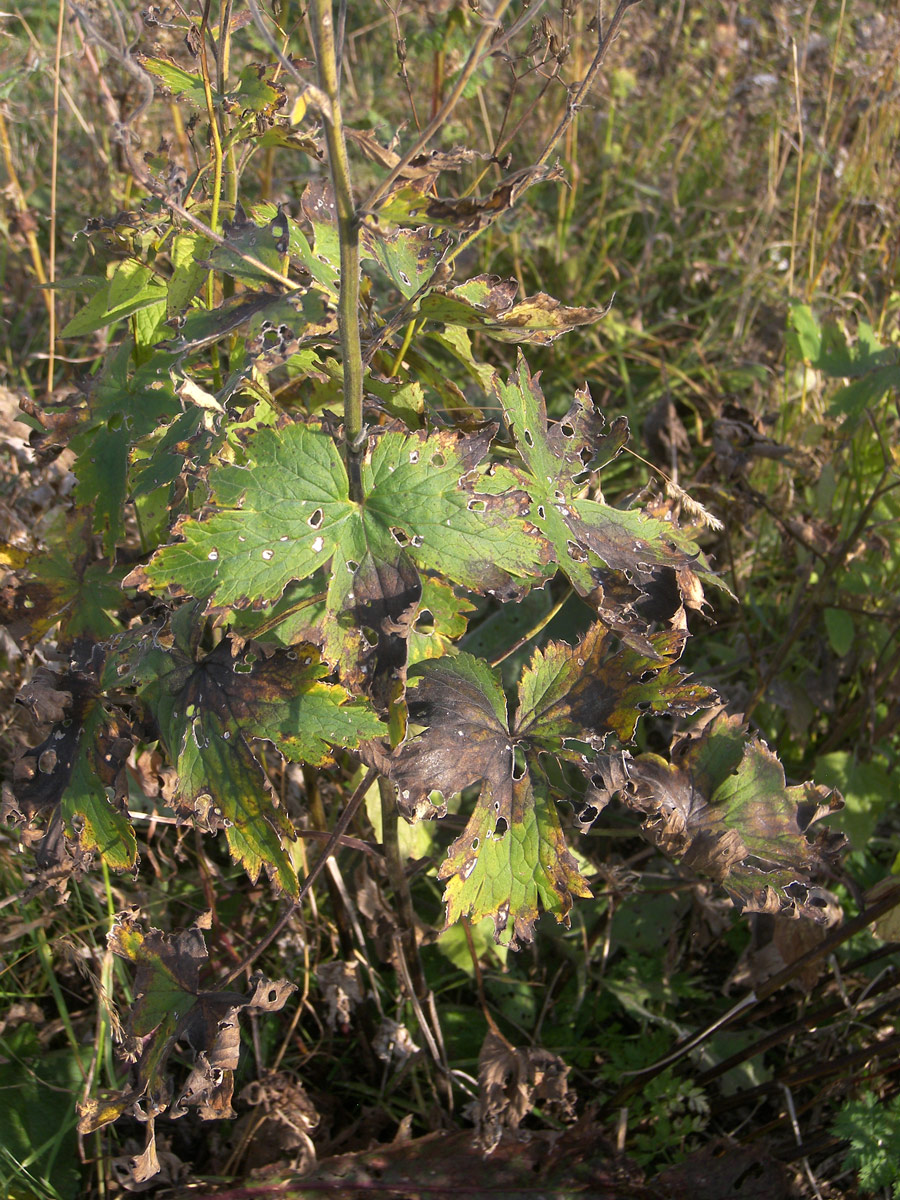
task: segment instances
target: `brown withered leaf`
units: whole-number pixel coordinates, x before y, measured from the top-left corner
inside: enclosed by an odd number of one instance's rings
[[[608,313],[608,307],[567,307],[546,293],[538,293],[515,302],[518,289],[516,281],[491,275],[480,275],[453,287],[437,286],[420,301],[419,313],[430,320],[478,330],[494,340],[516,344],[548,345],[573,328],[597,322]]]
[[[479,1097],[477,1109],[477,1135],[480,1146],[489,1153],[496,1147],[505,1130],[515,1131],[533,1106],[538,1103],[549,1107],[557,1118],[571,1116],[575,1097],[569,1090],[567,1081],[569,1069],[558,1056],[539,1048],[524,1050],[517,1048],[490,1030],[486,1036],[479,1055]]]
[[[167,1108],[170,1119],[182,1116],[192,1107],[203,1120],[232,1117],[233,1074],[238,1064],[240,1042],[239,1013],[280,1011],[296,986],[286,981],[273,982],[258,974],[251,978],[251,995],[200,989],[200,976],[208,961],[203,930],[210,927],[210,914],[206,914],[187,930],[169,934],[154,928],[143,930],[133,911],[119,914],[108,938],[112,952],[135,965],[134,1002],[128,1015],[123,1053],[133,1062],[128,1086],[79,1106],[79,1132],[85,1134],[104,1127],[126,1113],[149,1125],[145,1149],[129,1167],[136,1182],[147,1181],[159,1167],[155,1145],[154,1118]],[[180,1042],[193,1052],[194,1064],[187,1080],[173,1103],[168,1074],[170,1056]]]
[[[721,714],[696,738],[685,737],[675,748],[670,763],[651,753],[633,758],[626,753],[599,757],[592,768],[585,768],[593,786],[587,801],[599,811],[616,792],[628,807],[644,815],[643,831],[648,840],[687,869],[704,874],[721,883],[741,911],[808,917],[821,925],[827,918],[827,897],[809,883],[812,876],[827,869],[846,843],[843,835],[826,828],[810,839],[807,835],[814,823],[844,806],[840,794],[810,782],[787,788],[782,764],[760,739],[747,736],[740,719]]]
[[[543,165],[525,168],[512,173],[504,179],[485,196],[468,196],[455,199],[432,198],[423,193],[421,184],[400,186],[388,194],[379,204],[377,215],[386,222],[405,224],[411,223],[436,225],[464,231],[475,231],[483,228],[511,209],[526,190],[538,183],[564,181],[564,173],[558,164],[553,166]]]

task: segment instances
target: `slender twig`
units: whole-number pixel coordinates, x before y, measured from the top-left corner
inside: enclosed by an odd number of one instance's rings
[[[332,7],[331,0],[313,0],[310,11],[317,66],[319,88],[329,102],[323,115],[331,179],[335,202],[340,246],[341,274],[338,319],[343,365],[344,437],[351,499],[361,503],[362,495],[359,467],[363,430],[363,369],[359,317],[360,256],[359,237],[359,222],[353,201],[349,163],[341,110]]]

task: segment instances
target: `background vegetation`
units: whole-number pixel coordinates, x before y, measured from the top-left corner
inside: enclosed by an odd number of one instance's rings
[[[694,613],[683,664],[751,724],[783,761],[788,778],[840,787],[851,850],[827,885],[836,920],[830,931],[766,916],[741,920],[716,888],[676,869],[643,840],[633,815],[609,808],[578,847],[595,895],[574,905],[568,930],[543,917],[532,945],[512,954],[492,942],[490,922],[444,930],[438,868],[463,819],[401,827],[400,844],[416,912],[413,920],[372,849],[383,837],[377,787],[299,917],[266,949],[261,968],[300,987],[280,1014],[249,1016],[235,1090],[239,1120],[204,1125],[194,1113],[158,1129],[161,1186],[261,1177],[395,1141],[394,1157],[345,1159],[341,1171],[389,1182],[415,1169],[417,1135],[471,1129],[482,1049],[489,1030],[528,1052],[521,1070],[540,1073],[540,1051],[569,1066],[569,1091],[525,1087],[521,1122],[546,1157],[547,1130],[558,1130],[559,1193],[652,1180],[662,1194],[847,1196],[897,1186],[898,1117],[895,932],[865,917],[895,868],[900,646],[897,455],[900,19],[872,3],[658,5],[647,0],[630,10],[590,98],[558,149],[563,180],[538,183],[456,255],[460,279],[488,271],[576,307],[613,305],[606,317],[527,353],[557,420],[583,382],[609,420],[625,414],[635,438],[603,475],[604,495],[620,500],[663,478],[720,520],[700,540],[733,595],[710,591],[711,613]],[[5,654],[3,744],[10,775],[40,734],[34,710],[13,700],[40,667],[59,663],[58,609],[86,594],[118,629],[139,615],[119,580],[156,545],[166,520],[151,492],[132,506],[114,569],[102,562],[104,535],[78,526],[72,448],[55,457],[20,423],[96,374],[132,322],[74,330],[108,264],[149,251],[159,210],[147,197],[120,140],[138,132],[141,153],[179,161],[188,174],[210,160],[205,109],[187,96],[147,98],[115,49],[124,46],[198,69],[184,33],[203,14],[164,8],[47,9],[27,2],[5,14],[0,132],[4,159],[2,380]],[[144,1133],[127,1119],[78,1139],[76,1105],[122,1083],[115,1047],[135,980],[105,940],[116,914],[135,904],[154,927],[177,931],[211,911],[206,944],[220,974],[261,942],[281,911],[264,882],[253,884],[217,840],[178,826],[160,794],[154,744],[128,762],[142,867],[135,878],[103,869],[69,884],[68,899],[24,885],[28,833],[7,827],[0,842],[5,911],[0,982],[0,1176],[10,1196],[117,1195]],[[506,157],[529,164],[565,110],[564,82],[583,77],[598,38],[594,6],[549,5],[471,81],[436,145],[477,147],[500,161],[462,164],[456,195],[488,194]],[[441,106],[482,23],[477,9],[451,3],[401,8],[348,4],[343,61],[345,117],[353,127],[404,146]],[[240,160],[243,203],[270,201],[299,217],[303,188],[324,169],[309,149],[312,121],[298,110],[281,140],[254,127],[224,160],[225,177]],[[269,777],[292,817],[305,828],[299,870],[360,779],[342,759],[321,773],[272,765]],[[473,362],[413,338],[391,357],[441,399],[484,397],[478,363],[513,369],[516,347],[476,338]],[[496,659],[542,622],[562,594],[541,593],[513,610],[480,601],[464,649]],[[234,20],[230,64],[206,64],[235,82],[246,65],[274,61],[245,11],[225,4],[206,23]],[[436,1012],[422,1013],[392,938],[413,927]],[[307,14],[288,0],[274,14],[296,60],[311,54]],[[366,195],[386,171],[362,136],[350,143],[356,189]],[[713,1025],[754,988],[759,1000],[667,1066],[672,1048]],[[640,749],[666,754],[674,723],[662,715],[639,726]],[[541,638],[578,634],[586,621],[573,600],[552,617]],[[475,1149],[448,1132],[447,1192]],[[15,575],[39,546],[51,566],[22,593]],[[770,995],[766,981],[816,946],[821,953]],[[314,406],[340,405],[340,381],[321,375]],[[28,614],[42,585],[55,599],[42,626]],[[531,649],[514,650],[504,667],[512,680]],[[295,402],[290,375],[279,380],[281,404]],[[738,1191],[750,1160],[766,1172]],[[501,1144],[491,1169],[514,1170]],[[393,1049],[377,1044],[392,1021]]]

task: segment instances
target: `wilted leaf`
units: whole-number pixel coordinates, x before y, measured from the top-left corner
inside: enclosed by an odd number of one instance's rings
[[[249,340],[271,332],[289,331],[297,346],[327,340],[336,327],[336,317],[321,292],[298,288],[282,295],[261,291],[249,296],[245,293],[227,299],[214,310],[196,309],[187,312],[179,322],[171,321],[178,329],[176,336],[157,343],[157,349],[167,350],[179,359],[186,358],[245,327],[244,338]],[[234,256],[234,260],[252,272],[256,269]]]
[[[129,912],[119,914],[108,938],[112,952],[135,965],[134,1000],[126,1025],[126,1052],[135,1062],[129,1087],[80,1106],[79,1133],[86,1134],[105,1126],[127,1112],[150,1125],[148,1143],[137,1169],[145,1178],[156,1162],[152,1120],[171,1103],[171,1090],[167,1076],[170,1055],[180,1041],[192,1049],[195,1063],[183,1088],[167,1113],[175,1119],[194,1107],[202,1120],[230,1117],[234,1072],[238,1065],[240,1042],[238,1015],[242,1012],[272,1012],[280,1010],[296,987],[286,981],[272,982],[257,974],[251,979],[251,995],[200,989],[201,971],[209,964],[203,931],[210,924],[209,913],[188,929],[172,935],[152,928],[145,931]]]
[[[586,307],[569,308],[542,292],[516,303],[515,298],[518,287],[515,280],[501,280],[498,276],[482,275],[449,289],[436,287],[422,299],[419,305],[419,314],[429,320],[478,330],[495,340],[517,344],[549,345],[564,333],[578,326],[594,323],[606,315],[607,309]]]
[[[423,190],[425,184],[400,186],[386,196],[380,203],[377,210],[379,219],[388,224],[430,224],[456,230],[475,231],[488,225],[514,206],[520,196],[530,187],[541,182],[562,180],[565,176],[558,166],[541,165],[516,171],[498,184],[488,195],[443,199],[426,195]],[[420,158],[429,175],[439,168],[440,158]]]
[[[517,372],[506,384],[496,376],[494,386],[527,472],[519,479],[533,501],[532,518],[556,550],[556,560],[581,595],[592,595],[602,618],[624,635],[645,629],[650,619],[640,613],[641,600],[658,592],[673,571],[678,591],[696,606],[693,581],[717,582],[699,548],[671,522],[650,518],[636,511],[617,509],[601,501],[584,499],[581,495],[593,469],[603,465],[620,452],[628,437],[627,422],[621,417],[604,433],[604,419],[594,408],[587,390],[579,391],[567,415],[556,426],[549,426],[544,398],[537,378],[532,376],[520,354]],[[603,565],[622,575],[622,588],[600,587],[604,580]]]
[[[16,764],[13,791],[4,798],[4,814],[27,822],[39,817],[48,819],[45,834],[35,853],[38,866],[59,880],[74,869],[86,866],[91,855],[98,854],[114,871],[132,868],[137,860],[136,840],[125,803],[127,791],[123,769],[132,744],[119,713],[105,706],[100,698],[97,674],[103,657],[99,647],[81,646],[70,670],[54,682],[47,671],[22,693],[22,700],[38,717],[56,721],[43,742],[20,757]]]
[[[504,1130],[517,1130],[523,1119],[537,1102],[554,1109],[557,1117],[571,1115],[574,1098],[569,1092],[567,1081],[569,1069],[558,1056],[540,1048],[527,1050],[518,1049],[489,1030],[482,1047],[479,1058],[478,1140],[483,1150],[490,1152],[498,1143]]]
[[[59,637],[65,644],[80,636],[100,640],[122,628],[116,616],[125,599],[121,589],[122,570],[93,560],[93,537],[82,521],[77,526],[67,521],[48,542],[46,549],[25,556],[24,565],[5,580],[0,593],[0,619],[14,638],[28,645],[33,645],[55,626],[59,625]]]
[[[677,716],[688,715],[714,702],[716,693],[706,686],[687,680],[675,665],[683,649],[685,635],[670,631],[649,635],[650,651],[646,656],[628,646],[624,646],[601,624],[594,624],[574,648],[563,642],[551,642],[544,650],[538,649],[522,676],[519,690],[520,704],[515,723],[516,737],[529,739],[536,748],[566,754],[565,741],[586,742],[599,748],[611,730],[623,743],[631,740],[641,713],[664,712]]]
[[[224,826],[232,855],[255,880],[264,866],[281,889],[295,895],[298,887],[296,873],[283,843],[294,838],[293,828],[267,784],[265,775],[250,747],[252,738],[269,738],[287,757],[313,763],[326,762],[332,745],[353,745],[384,730],[373,711],[361,701],[348,702],[346,691],[321,679],[326,672],[314,647],[299,646],[258,659],[250,650],[236,655],[227,638],[198,662],[177,644],[168,649],[153,645],[138,657],[133,676],[143,685],[140,693],[157,720],[177,776],[172,803],[181,816],[190,816],[214,830]]]
[[[589,794],[590,802],[601,809],[615,792],[628,807],[645,815],[643,830],[650,841],[686,868],[709,876],[724,886],[739,910],[808,917],[819,922],[825,920],[826,901],[810,883],[811,877],[826,868],[843,847],[844,836],[826,828],[811,839],[806,835],[816,821],[840,809],[843,803],[838,792],[807,783],[787,788],[782,764],[756,736],[747,741],[745,728],[738,719],[722,715],[708,725],[699,738],[682,740],[669,763],[653,754],[605,756],[596,762],[592,779],[596,792]]]
[[[422,595],[422,584],[417,571],[406,553],[399,549],[391,561],[377,561],[368,550],[354,577],[351,606],[359,648],[358,656],[346,672],[347,682],[371,697],[380,712],[386,711],[405,686],[409,638]]]
[[[258,65],[250,64],[240,71],[238,87],[227,95],[226,102],[229,109],[242,116],[253,114],[265,120],[271,120],[286,101],[286,92],[283,85],[272,78],[274,70],[272,66],[265,64]],[[254,121],[254,132],[258,132],[258,127]]]
[[[599,748],[611,731],[624,740],[631,738],[641,711],[693,712],[713,699],[711,690],[687,681],[675,665],[684,639],[673,632],[652,635],[649,656],[622,646],[598,623],[573,647],[559,641],[537,651],[519,683],[519,705],[513,722],[508,719],[506,698],[498,675],[483,661],[463,653],[411,667],[407,700],[411,727],[425,727],[395,752],[388,771],[397,785],[399,810],[410,819],[442,815],[447,810],[430,799],[433,791],[448,797],[475,783],[482,783],[481,794],[463,835],[452,845],[439,877],[449,880],[445,895],[448,923],[468,914],[475,920],[492,915],[498,941],[529,941],[540,906],[565,922],[574,896],[590,893],[569,852],[538,761],[539,753],[551,753],[582,765],[585,742]],[[529,771],[516,770],[516,747],[524,753]]]

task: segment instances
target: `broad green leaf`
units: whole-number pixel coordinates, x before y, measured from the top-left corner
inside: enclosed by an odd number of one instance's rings
[[[78,479],[76,498],[81,505],[93,507],[95,531],[102,534],[105,553],[111,558],[124,533],[124,506],[127,495],[128,460],[132,444],[156,429],[157,425],[181,412],[182,406],[166,369],[171,360],[160,354],[135,371],[130,370],[131,342],[126,342],[110,356],[101,373],[92,384],[80,424],[69,443],[76,456],[75,473]]]
[[[893,803],[896,793],[895,783],[891,774],[881,763],[860,761],[853,754],[846,752],[836,752],[816,758],[815,777],[818,782],[828,787],[839,789],[845,803],[841,814],[840,827],[847,835],[854,850],[865,851],[880,819],[887,806]]]
[[[286,101],[286,92],[282,83],[272,81],[273,67],[265,64],[257,65],[250,64],[241,70],[237,89],[227,95],[227,103],[242,115],[255,113],[271,120]]]
[[[184,312],[200,289],[208,273],[202,262],[209,252],[212,244],[200,234],[192,233],[174,235],[170,255],[173,271],[167,286],[167,316],[171,318]]]
[[[576,327],[597,322],[606,314],[606,308],[569,308],[542,292],[516,303],[515,298],[518,286],[515,280],[502,280],[495,276],[482,275],[450,289],[436,288],[423,297],[419,305],[419,314],[429,320],[478,330],[493,339],[518,345],[526,344],[549,345],[564,333]]]
[[[812,783],[786,787],[783,766],[761,740],[748,737],[738,718],[721,715],[708,725],[698,738],[681,740],[668,763],[654,754],[613,756],[598,758],[592,782],[596,791],[588,794],[589,803],[600,809],[615,792],[629,808],[645,815],[644,834],[664,853],[678,860],[684,868],[705,874],[722,884],[740,910],[823,919],[823,902],[810,881],[843,848],[844,836],[826,828],[810,840],[809,831],[815,822],[844,806],[840,794]]]
[[[74,337],[89,334],[125,318],[144,308],[166,300],[166,284],[157,279],[151,269],[130,258],[113,265],[108,286],[95,293],[89,302],[65,327],[60,333],[60,337]]]
[[[226,639],[207,656],[196,662],[187,647],[151,648],[137,656],[133,675],[142,685],[140,694],[156,718],[177,774],[176,809],[215,829],[224,826],[232,854],[255,880],[264,866],[283,890],[296,895],[297,878],[284,842],[295,837],[289,821],[268,788],[266,778],[249,745],[253,738],[270,739],[286,757],[320,765],[328,760],[332,746],[352,746],[384,732],[384,727],[368,706],[360,701],[349,701],[344,689],[322,681],[326,671],[314,647],[300,646],[260,659],[248,651],[233,658],[231,642]]]
[[[828,608],[823,611],[823,618],[830,645],[839,658],[844,656],[851,650],[855,637],[855,625],[852,615],[844,609]]]
[[[541,909],[553,914],[560,923],[567,923],[574,896],[589,897],[591,891],[567,848],[556,811],[544,788],[527,776],[512,781],[496,799],[489,783],[485,783],[464,833],[451,845],[438,877],[448,881],[445,893],[447,925],[467,915],[474,923],[489,915],[494,921],[496,942],[513,947],[532,940],[534,925]]]
[[[182,594],[211,599],[217,606],[238,608],[278,600],[289,581],[303,579],[331,562],[325,656],[336,660],[347,637],[345,616],[355,574],[368,551],[378,561],[391,562],[401,546],[418,568],[437,572],[473,591],[513,594],[527,577],[541,571],[545,546],[528,531],[522,494],[480,495],[477,465],[487,447],[486,438],[443,432],[427,436],[389,432],[372,441],[362,471],[365,505],[351,502],[344,464],[331,437],[317,425],[294,424],[278,430],[264,429],[247,439],[247,464],[211,471],[209,483],[218,511],[205,521],[187,520],[176,529],[184,541],[162,548],[146,567],[133,572],[129,581],[158,590],[170,584]]]
[[[821,329],[809,306],[795,303],[790,306],[788,317],[789,325],[796,339],[796,347],[800,357],[812,365],[818,360],[822,347],[822,334]]]
[[[309,184],[301,197],[301,208],[313,231],[313,245],[310,258],[304,262],[313,277],[337,292],[340,282],[340,243],[335,203],[330,186],[326,181],[320,179]],[[303,262],[303,242],[297,237],[296,244]],[[292,237],[292,248],[296,242]]]

